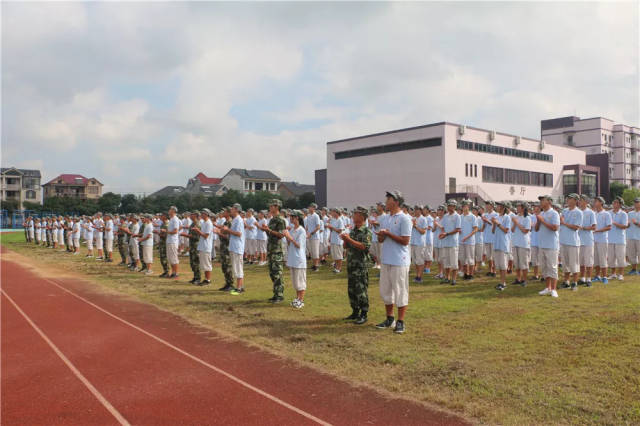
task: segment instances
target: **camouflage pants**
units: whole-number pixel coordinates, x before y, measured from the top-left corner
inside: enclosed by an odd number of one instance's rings
[[[168,273],[169,269],[168,268],[168,262],[166,250],[166,240],[160,240],[158,247],[160,262],[163,269],[163,272]]]
[[[200,269],[199,264],[199,258],[197,249],[197,245],[193,244],[192,243],[189,247],[189,253],[190,265],[192,270],[194,274],[194,278],[200,279],[201,277]]]
[[[368,311],[369,307],[368,290],[368,270],[366,268],[348,268],[348,295],[351,308],[354,310]]]
[[[222,272],[223,272],[225,279],[225,285],[232,286],[234,282],[233,277],[230,259],[229,250],[221,250],[219,254]]]
[[[274,296],[279,297],[283,297],[284,293],[283,265],[284,255],[280,251],[275,253],[268,253],[268,261],[269,275],[272,281],[273,285],[273,292]]]
[[[124,243],[124,238],[123,236],[119,236],[117,242],[118,240],[118,250],[121,257],[123,263],[126,263],[127,259],[128,251],[128,247],[129,246]]]

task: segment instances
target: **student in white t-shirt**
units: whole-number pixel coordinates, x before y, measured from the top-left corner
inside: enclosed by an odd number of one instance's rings
[[[153,236],[153,226],[152,222],[153,216],[149,214],[145,214],[142,219],[144,228],[141,233],[142,234],[139,240],[140,245],[142,249],[142,259],[144,263],[145,269],[145,275],[152,275],[153,273],[152,269],[153,259],[153,243],[154,245]]]
[[[404,320],[409,298],[409,284],[410,252],[409,245],[412,227],[411,218],[402,212],[400,208],[404,201],[402,194],[398,191],[391,191],[386,193],[386,207],[389,214],[380,225],[378,233],[378,241],[382,242],[380,280],[379,286],[381,297],[384,303],[387,316],[386,320],[375,326],[380,329],[389,329],[395,326],[394,332],[401,333],[405,332]],[[397,322],[393,316],[394,306],[398,306],[398,317]]]
[[[169,210],[169,221],[167,231],[166,249],[168,262],[171,266],[171,274],[167,277],[173,279],[178,278],[178,270],[179,260],[178,256],[179,234],[182,225],[180,220],[177,216],[178,207],[171,206]]]
[[[205,208],[201,213],[202,223],[200,229],[196,229],[196,231],[200,236],[197,249],[198,250],[200,270],[204,272],[205,279],[198,284],[200,285],[207,285],[211,284],[211,274],[212,268],[211,257],[211,253],[213,249],[213,225],[209,217],[214,215],[209,209]]]
[[[302,226],[304,215],[300,210],[292,210],[290,217],[290,222],[292,225],[292,231],[284,230],[283,233],[288,243],[287,258],[286,264],[290,269],[292,285],[296,293],[296,297],[291,303],[292,308],[301,309],[304,305],[304,297],[307,285],[306,278],[306,250],[307,234],[304,227]]]
[[[265,211],[260,211],[258,214],[258,229],[256,233],[257,252],[259,259],[259,266],[263,266],[266,265],[267,243],[267,236],[266,232],[261,229],[261,227],[267,226],[268,222],[265,216]]]
[[[111,214],[105,214],[104,231],[104,247],[106,252],[105,255],[105,262],[113,262],[113,250],[114,230],[114,226],[113,219]]]

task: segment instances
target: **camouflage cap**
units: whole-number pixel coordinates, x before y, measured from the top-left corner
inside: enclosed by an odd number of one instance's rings
[[[544,199],[551,201],[553,201],[553,199],[551,195],[542,195],[538,197],[538,200],[546,200]]]
[[[622,205],[624,204],[624,199],[620,196],[616,196],[613,200],[613,202],[617,201],[618,202]]]
[[[241,204],[237,203],[234,203],[232,206],[232,208],[237,209],[235,210],[241,211],[242,209],[242,208]]]
[[[421,210],[425,207],[419,204],[418,204],[414,206],[414,209],[419,210]]]
[[[318,205],[314,202],[315,203],[312,203],[308,206],[311,208],[318,208]]]
[[[213,214],[213,212],[207,208],[205,208],[202,210],[202,214],[206,214],[208,216],[212,216]]]
[[[446,201],[446,205],[449,206],[457,206],[457,201],[453,199],[450,199]]]
[[[445,205],[441,204],[442,205],[438,205],[437,210],[445,210]]]
[[[581,200],[585,201],[589,201],[590,197],[585,194],[581,194],[580,197]]]
[[[177,207],[172,205],[172,206],[169,207],[169,210],[172,210],[177,213],[178,212],[178,208]]]
[[[506,207],[508,202],[506,201],[496,201],[495,204],[497,206],[501,206]]]
[[[424,210],[430,211],[432,210],[430,206],[427,204],[426,203],[423,207]]]
[[[281,208],[282,206],[282,201],[279,199],[273,199],[269,202],[269,206],[273,206],[273,205],[277,206]]]
[[[467,199],[465,199],[461,201],[461,205],[469,205],[469,206],[473,204],[471,200]]]
[[[580,196],[576,193],[572,193],[568,195],[565,197],[568,199],[580,200]]]
[[[368,217],[369,211],[368,209],[363,206],[360,205],[356,207],[355,208],[353,211],[354,213],[358,213],[364,216],[365,218]]]
[[[634,201],[634,203],[639,203],[640,202],[640,198],[635,198]]]
[[[200,215],[200,211],[196,210],[192,211],[194,212],[190,212],[190,215]]]
[[[487,200],[486,202],[485,200],[485,205],[492,205],[490,206],[495,207],[496,203],[492,200]]]
[[[391,190],[393,191],[386,191],[385,195],[386,197],[390,197],[397,201],[400,205],[404,203],[404,197],[402,193],[400,191],[396,190]]]

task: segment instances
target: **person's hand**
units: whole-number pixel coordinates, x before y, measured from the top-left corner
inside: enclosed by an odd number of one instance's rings
[[[444,233],[440,233],[442,234],[439,234],[438,238],[442,240],[442,239],[446,238],[446,234]]]
[[[348,237],[348,235],[346,234],[340,234],[339,237],[340,238],[344,241],[346,241]]]
[[[376,233],[380,236],[385,236],[389,235],[389,233],[387,229],[382,229]]]
[[[496,220],[498,219],[494,217],[491,219],[491,223],[494,224],[495,224],[499,221]]]
[[[518,221],[516,217],[515,216],[512,220],[514,224],[515,223],[517,226],[518,222]]]
[[[536,219],[541,222],[543,222],[543,219],[541,215],[540,214],[536,214],[538,215],[535,215]]]
[[[307,232],[307,235],[306,233],[308,240],[311,236],[311,233]]]
[[[565,224],[565,221],[563,216],[560,216],[560,222],[561,224]]]

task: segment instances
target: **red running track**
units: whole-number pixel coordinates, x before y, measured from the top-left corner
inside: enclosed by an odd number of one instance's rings
[[[3,425],[71,424],[75,425],[140,424],[146,425],[167,424],[242,424],[279,425],[296,424],[465,424],[464,420],[406,400],[387,398],[368,388],[356,387],[309,368],[296,366],[286,360],[191,325],[177,316],[163,312],[150,305],[130,301],[116,296],[94,293],[87,282],[41,278],[16,263],[2,259],[2,341],[1,420]]]

